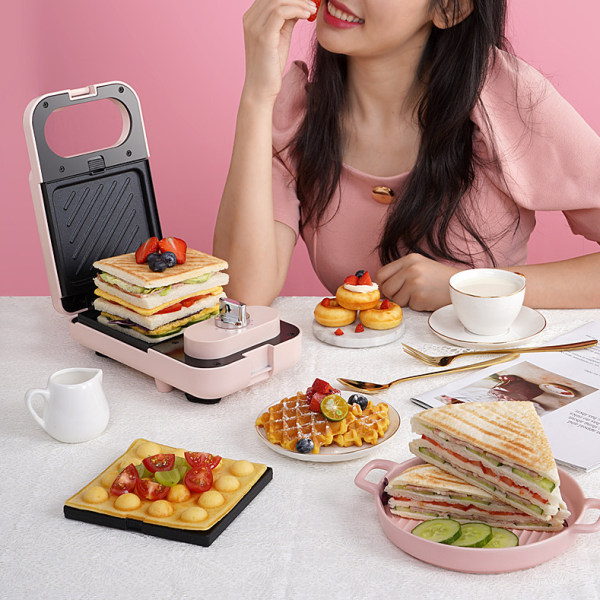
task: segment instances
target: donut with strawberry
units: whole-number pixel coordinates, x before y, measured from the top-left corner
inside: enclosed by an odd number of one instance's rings
[[[356,311],[345,308],[339,305],[336,298],[325,298],[314,308],[314,319],[320,324],[327,327],[334,327],[338,328],[353,323],[356,318]]]
[[[403,318],[402,308],[397,304],[387,299],[378,302],[377,306],[371,309],[360,311],[359,316],[360,321],[366,328],[377,330],[382,330],[391,329],[399,326]]]
[[[339,286],[336,292],[336,299],[339,305],[349,310],[367,310],[376,307],[380,298],[380,294],[377,283],[372,282],[368,271],[364,270],[359,270],[353,275],[346,277],[343,284]]]

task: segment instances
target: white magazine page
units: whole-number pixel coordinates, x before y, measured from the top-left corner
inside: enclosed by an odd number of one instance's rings
[[[587,471],[600,465],[600,345],[583,350],[561,352],[524,354],[514,361],[485,369],[412,399],[415,403],[426,408],[454,403],[492,401],[532,401],[541,418],[555,458],[560,464]],[[548,343],[568,343],[591,339],[600,340],[600,323],[591,322]]]

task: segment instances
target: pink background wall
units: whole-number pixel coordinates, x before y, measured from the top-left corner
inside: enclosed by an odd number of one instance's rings
[[[185,238],[192,247],[211,252],[212,232],[231,151],[236,110],[244,72],[243,40],[241,18],[251,0],[176,0],[106,0],[96,3],[73,0],[21,0],[4,5],[0,41],[3,87],[0,101],[0,295],[46,295],[48,288],[28,185],[29,165],[22,128],[22,114],[29,100],[45,93],[112,80],[128,82],[140,95],[151,156],[150,160],[163,233]],[[512,1],[509,33],[517,53],[545,73],[595,130],[600,132],[600,112],[597,108],[600,92],[597,58],[600,42],[597,33],[600,10],[597,0],[583,0],[569,4],[540,0]],[[558,259],[596,250],[598,246],[571,235],[562,215],[540,214],[530,253],[530,262]],[[303,244],[298,244],[284,294],[320,294],[323,289],[312,272]],[[292,50],[293,58],[301,58],[308,48],[312,26],[302,22],[298,27]]]

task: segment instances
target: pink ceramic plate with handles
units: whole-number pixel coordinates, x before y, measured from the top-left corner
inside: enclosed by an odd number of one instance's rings
[[[574,540],[576,535],[600,531],[600,518],[589,524],[580,523],[587,509],[600,509],[600,499],[586,498],[577,482],[563,470],[559,469],[562,496],[571,513],[568,522],[568,527],[558,532],[543,532],[520,530],[513,530],[519,538],[519,546],[510,548],[490,549],[464,548],[450,546],[426,540],[412,534],[411,531],[420,521],[403,518],[392,514],[382,501],[382,495],[387,482],[400,474],[409,467],[422,463],[419,459],[415,458],[401,463],[380,459],[372,460],[363,467],[355,478],[356,486],[374,495],[378,517],[384,532],[391,542],[407,553],[425,562],[448,569],[471,573],[497,573],[513,571],[533,567],[550,559],[565,551]],[[366,480],[367,475],[373,470],[382,470],[386,473],[377,484]]]

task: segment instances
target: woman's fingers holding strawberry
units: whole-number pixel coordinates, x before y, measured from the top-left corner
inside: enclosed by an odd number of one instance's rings
[[[288,57],[291,40],[292,30],[298,19],[307,18],[316,12],[316,4],[310,0],[256,0],[244,15],[244,31],[246,54],[246,73],[245,90],[253,96],[273,100],[280,90],[282,77]]]
[[[260,33],[264,33],[264,28],[270,25],[281,28],[282,21],[302,19],[303,18],[307,19],[317,11],[317,5],[311,0],[256,0],[244,15],[243,20],[245,30],[251,29]]]

